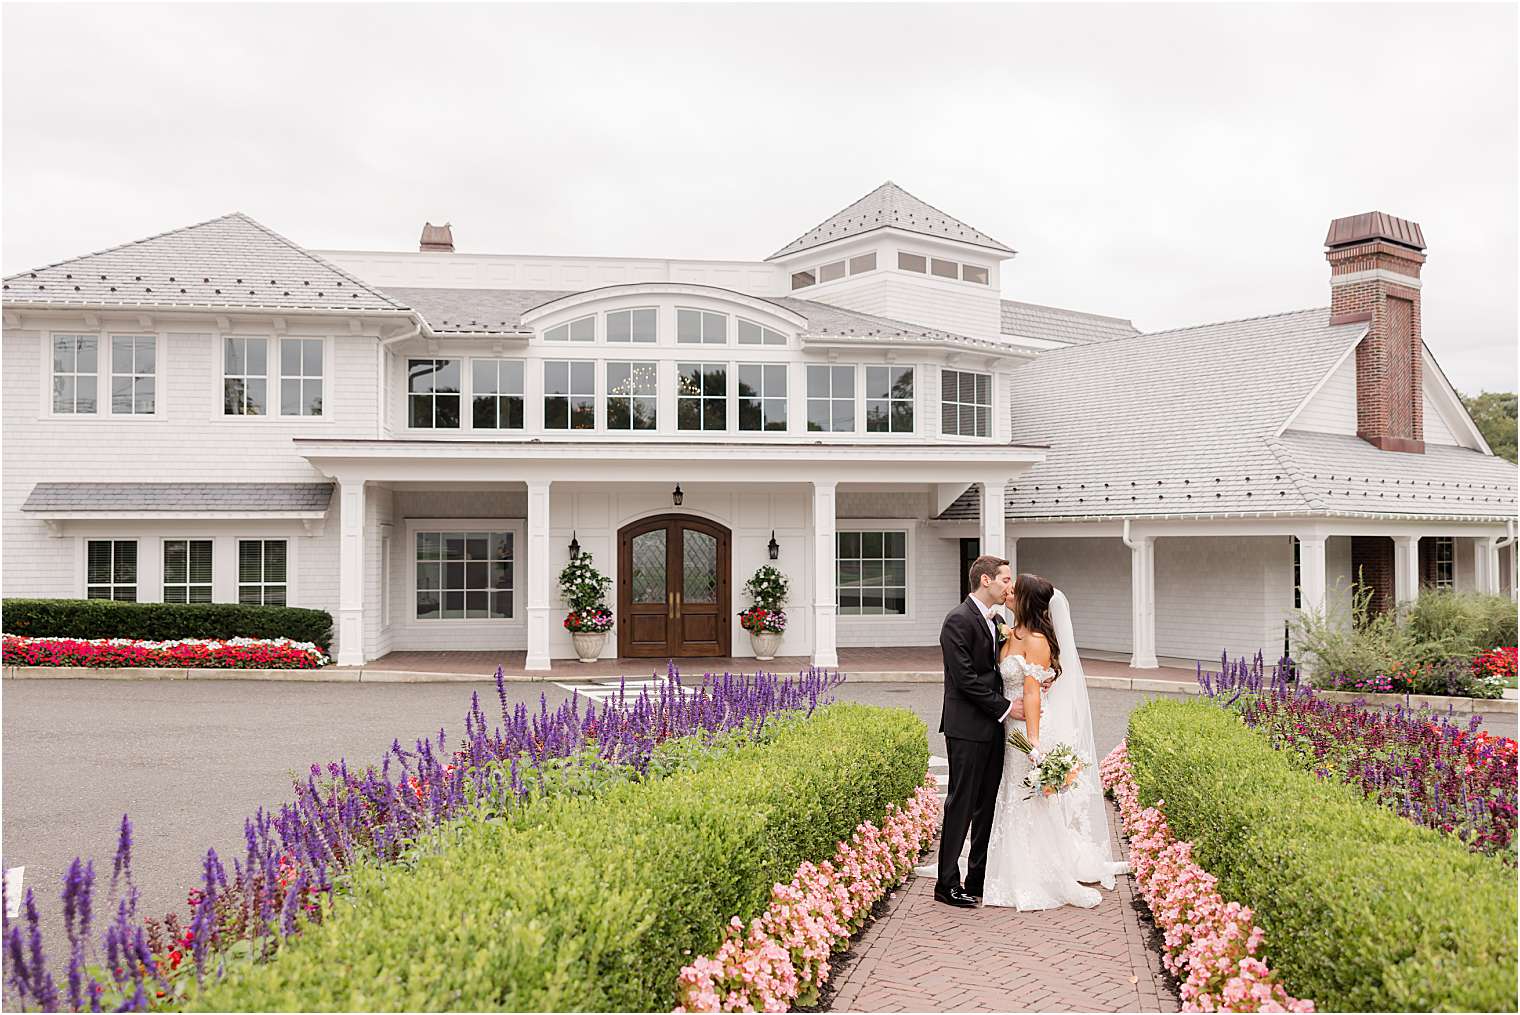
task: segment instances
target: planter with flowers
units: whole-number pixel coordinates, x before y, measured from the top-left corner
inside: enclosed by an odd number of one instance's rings
[[[570,632],[577,656],[581,662],[594,662],[599,658],[614,624],[613,614],[605,604],[611,587],[611,580],[594,567],[592,556],[589,552],[582,552],[568,562],[559,577],[559,590],[561,598],[569,608],[564,624],[565,629]]]
[[[755,658],[761,661],[773,659],[782,640],[787,618],[783,608],[789,593],[789,579],[778,569],[769,565],[761,566],[746,582],[743,588],[754,604],[738,615],[742,627],[749,633]]]

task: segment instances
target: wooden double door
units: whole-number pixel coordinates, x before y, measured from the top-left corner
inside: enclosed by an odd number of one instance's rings
[[[632,657],[728,656],[730,652],[730,530],[716,523],[689,515],[669,514],[640,519],[619,531],[618,594],[618,655]]]

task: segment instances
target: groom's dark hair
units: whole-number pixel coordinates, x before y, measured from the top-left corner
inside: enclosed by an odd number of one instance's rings
[[[1010,566],[1010,562],[994,555],[981,555],[974,560],[969,570],[969,578],[971,589],[975,591],[981,587],[981,581],[982,577],[995,578],[1001,567]]]

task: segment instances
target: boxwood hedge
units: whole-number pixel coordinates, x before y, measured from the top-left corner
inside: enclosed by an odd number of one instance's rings
[[[7,598],[0,602],[0,623],[5,633],[30,637],[117,638],[152,640],[251,638],[282,638],[313,643],[326,650],[332,639],[332,617],[328,612],[314,609],[225,603],[203,604],[139,603],[92,599],[79,600]]]
[[[1471,853],[1459,840],[1411,823],[1362,797],[1353,787],[1299,770],[1230,712],[1203,702],[1154,701],[1131,713],[1127,749],[1144,804],[1160,799],[1175,835],[1193,842],[1197,861],[1218,878],[1223,897],[1250,906],[1266,934],[1267,960],[1295,996],[1313,998],[1322,1011],[1516,1011],[1516,873],[1495,859]]]
[[[239,966],[194,1001],[199,1010],[410,1010],[643,1011],[670,1010],[680,968],[695,955],[713,953],[730,916],[753,917],[767,905],[772,884],[787,881],[804,860],[824,861],[864,820],[881,821],[889,803],[905,801],[925,776],[927,751],[924,723],[904,710],[835,703],[782,730],[773,741],[657,781],[620,784],[601,796],[553,798],[511,823],[469,822],[440,850],[424,857],[410,870],[362,868],[320,926],[309,926],[266,964]]]

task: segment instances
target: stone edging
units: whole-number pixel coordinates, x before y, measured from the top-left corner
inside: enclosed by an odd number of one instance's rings
[[[436,683],[493,681],[493,675],[328,667],[320,669],[147,668],[44,667],[5,666],[3,679],[189,680],[244,680],[300,682]],[[1449,709],[1459,713],[1483,712],[1505,714],[1520,713],[1520,701],[1511,698],[1485,699],[1462,697],[1431,697],[1357,693],[1325,690],[1315,693],[1326,700],[1350,702],[1360,700],[1377,705],[1426,705],[1442,712]],[[1202,689],[1194,682],[1161,679],[1088,675],[1087,687],[1192,696],[1200,694]],[[944,675],[937,671],[864,671],[847,673],[848,680],[855,683],[941,683]],[[526,674],[506,674],[503,679],[511,683],[565,680],[577,681],[610,679],[606,676],[582,676],[569,672]]]

